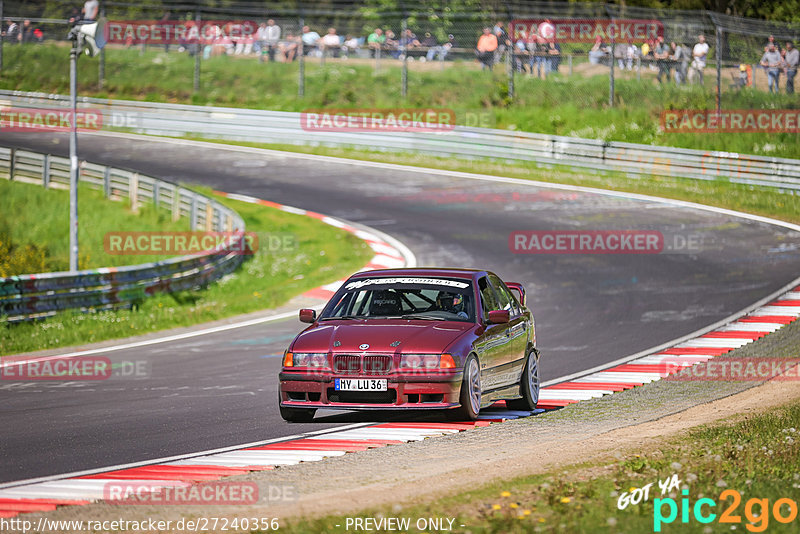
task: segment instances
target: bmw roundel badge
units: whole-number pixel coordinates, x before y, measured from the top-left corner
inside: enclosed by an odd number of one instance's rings
[[[366,344],[363,344],[359,345],[359,349],[362,350],[366,350],[370,348],[369,344],[364,343]]]

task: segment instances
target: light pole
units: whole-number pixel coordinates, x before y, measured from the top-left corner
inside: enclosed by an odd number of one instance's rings
[[[78,55],[84,50],[88,56],[96,56],[106,43],[103,33],[104,27],[104,19],[100,21],[86,24],[77,24],[71,28],[68,37],[72,42],[72,46],[70,50],[70,96],[71,114],[70,137],[70,207],[69,240],[70,272],[75,272],[79,270],[78,217],[78,186],[79,172],[77,150],[77,63]]]

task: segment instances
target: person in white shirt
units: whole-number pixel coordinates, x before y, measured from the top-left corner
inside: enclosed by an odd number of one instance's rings
[[[709,46],[705,41],[704,35],[699,35],[698,40],[693,49],[693,58],[691,66],[691,70],[695,75],[694,79],[699,80],[700,85],[703,85],[704,78],[703,77],[703,71],[706,65],[706,60],[709,50]]]
[[[270,63],[275,60],[275,55],[281,36],[281,29],[275,22],[273,19],[269,19],[265,26],[262,22],[257,32],[257,38],[259,42],[261,53],[259,60],[264,61],[264,54],[268,55]]]
[[[333,57],[339,57],[342,43],[341,38],[337,34],[335,28],[332,27],[328,29],[328,33],[320,39],[319,43],[324,54],[330,51]]]
[[[84,3],[83,12],[83,21],[93,21],[97,20],[98,13],[99,9],[99,0],[88,0]]]

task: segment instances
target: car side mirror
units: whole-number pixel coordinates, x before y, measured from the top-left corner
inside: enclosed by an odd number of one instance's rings
[[[506,285],[509,289],[517,294],[517,299],[520,305],[525,306],[526,295],[524,287],[519,283],[514,282],[506,283]]]
[[[299,320],[304,323],[313,323],[316,319],[316,310],[312,309],[301,309],[299,312]]]
[[[488,322],[491,324],[507,324],[510,320],[510,314],[508,310],[493,310],[488,312]]]

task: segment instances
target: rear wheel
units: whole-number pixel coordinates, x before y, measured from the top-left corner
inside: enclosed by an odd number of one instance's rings
[[[453,418],[459,420],[465,420],[469,421],[477,419],[480,410],[481,398],[481,391],[480,370],[476,355],[470,355],[465,364],[462,381],[460,395],[460,407],[452,412]]]
[[[539,352],[534,348],[529,351],[525,368],[520,380],[520,392],[523,398],[506,401],[507,407],[513,410],[530,411],[535,410],[538,403],[540,385],[538,365]]]
[[[309,422],[313,420],[316,410],[311,408],[292,408],[280,406],[281,398],[279,390],[279,409],[281,417],[288,422],[300,423]]]

